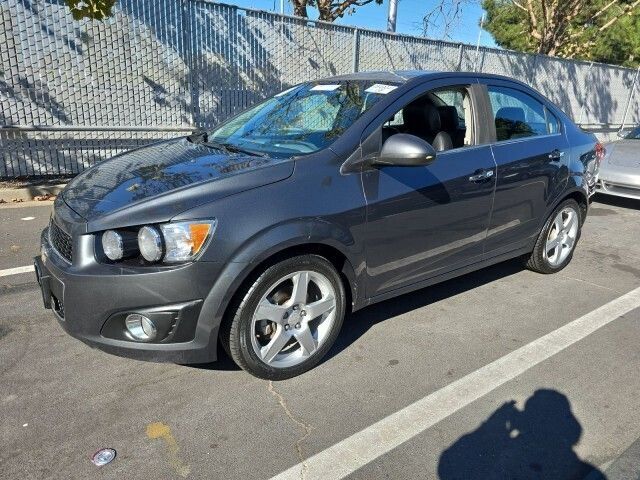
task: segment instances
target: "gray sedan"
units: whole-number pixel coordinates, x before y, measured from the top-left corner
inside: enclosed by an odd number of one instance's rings
[[[606,153],[600,168],[599,181],[597,187],[599,193],[637,199],[640,199],[640,125],[623,136],[621,140],[613,142],[606,146]]]

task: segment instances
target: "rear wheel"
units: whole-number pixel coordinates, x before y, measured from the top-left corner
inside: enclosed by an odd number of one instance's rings
[[[232,317],[223,329],[221,339],[228,352],[239,366],[257,377],[273,380],[283,380],[300,374],[316,366],[335,341],[342,325],[345,312],[345,293],[339,274],[330,262],[322,257],[314,255],[305,255],[287,259],[268,268],[258,277],[248,289]]]
[[[566,267],[571,260],[576,245],[580,237],[582,221],[580,208],[577,202],[571,198],[561,203],[550,216],[541,232],[531,255],[527,260],[527,268],[540,273],[555,273]]]

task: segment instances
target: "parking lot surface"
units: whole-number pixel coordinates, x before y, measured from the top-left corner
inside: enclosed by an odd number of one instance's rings
[[[282,473],[285,478],[332,478],[331,468],[340,463],[337,476],[355,479],[400,478],[639,478],[640,467],[640,300],[640,203],[596,198],[571,265],[556,275],[541,275],[524,270],[519,262],[511,261],[364,309],[348,318],[336,346],[317,368],[295,379],[273,383],[248,376],[226,358],[214,364],[194,366],[149,363],[115,357],[92,349],[64,333],[50,311],[45,312],[33,273],[0,276],[0,478],[160,478],[267,479]],[[50,205],[0,209],[0,272],[29,264],[39,247],[39,233],[48,221]],[[115,461],[96,468],[89,457],[103,446],[117,450]]]

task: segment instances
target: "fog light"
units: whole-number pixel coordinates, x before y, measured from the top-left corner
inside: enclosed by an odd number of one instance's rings
[[[126,327],[131,336],[138,340],[145,341],[151,341],[157,336],[157,330],[154,324],[150,319],[143,315],[137,314],[131,314],[126,317],[125,321]]]

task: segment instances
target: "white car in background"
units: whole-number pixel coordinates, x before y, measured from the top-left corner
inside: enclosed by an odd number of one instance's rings
[[[621,139],[606,145],[606,151],[599,172],[599,180],[597,186],[597,193],[612,195],[640,200],[640,125],[623,135]]]

